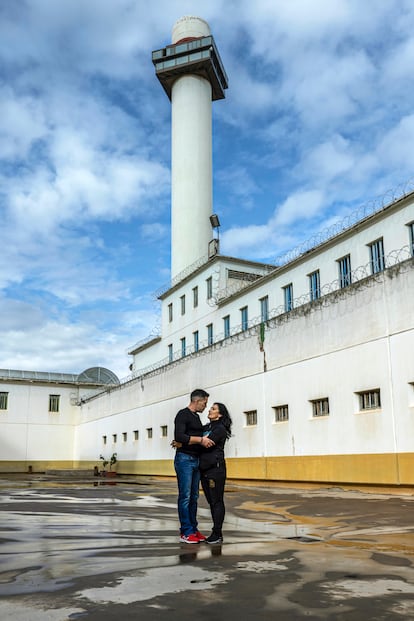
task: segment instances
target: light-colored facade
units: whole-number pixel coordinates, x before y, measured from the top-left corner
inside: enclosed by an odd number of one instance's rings
[[[187,401],[189,392],[198,385],[206,389],[214,400],[226,402],[234,418],[234,434],[227,447],[229,473],[233,478],[401,485],[414,485],[414,315],[414,264],[413,253],[414,195],[410,194],[282,267],[274,269],[217,255],[161,296],[163,335],[153,339],[134,355],[134,371],[129,380],[117,386],[95,387],[99,394],[91,397],[90,390],[59,385],[35,381],[26,382],[2,378],[2,392],[9,391],[8,410],[0,412],[3,442],[2,469],[23,470],[30,464],[36,471],[48,467],[91,467],[99,463],[99,455],[117,452],[119,472],[173,475],[171,442],[174,415]],[[236,272],[260,275],[235,292],[233,277],[226,286],[226,277]],[[338,259],[350,255],[351,283],[341,283],[338,274]],[[47,411],[49,395],[61,392],[67,401],[59,414]],[[310,273],[320,270],[320,297],[310,301]],[[384,248],[383,265],[371,262],[371,244],[380,240]],[[293,295],[291,310],[285,312],[283,289],[290,282],[299,295]],[[268,299],[268,318],[261,318],[261,299]],[[230,333],[224,337],[223,318],[230,315]],[[241,309],[248,307],[247,325],[241,325]],[[197,352],[191,340],[197,330],[200,334]],[[180,350],[182,337],[190,340],[187,351]],[[198,304],[193,308],[193,288],[198,287]],[[213,325],[212,342],[208,343],[207,326]],[[190,297],[182,315],[182,296]],[[170,343],[175,344],[172,361],[168,354]],[[173,311],[171,322],[168,309],[172,301]],[[212,277],[212,290],[206,283]]]
[[[82,407],[82,421],[78,429],[79,460],[91,460],[102,448],[102,438],[117,436],[117,444],[111,443],[110,451],[117,447],[121,471],[172,474],[171,440],[174,415],[187,401],[189,392],[198,385],[206,389],[214,400],[226,402],[234,418],[234,436],[227,445],[229,474],[236,478],[414,485],[414,360],[411,354],[414,344],[414,271],[413,248],[414,195],[409,195],[269,274],[265,265],[258,279],[236,292],[231,281],[225,298],[225,274],[259,267],[217,256],[162,295],[163,334],[156,344],[156,354],[165,353],[157,362],[150,359],[150,346],[134,355],[134,378],[114,391],[89,401]],[[350,282],[340,282],[338,260],[350,254]],[[320,270],[320,297],[310,300],[310,274]],[[298,295],[293,295],[293,308],[285,312],[283,288],[291,282]],[[384,248],[383,263],[372,262],[372,243]],[[262,299],[269,299],[267,320],[261,321]],[[230,334],[224,338],[223,318],[230,316]],[[248,325],[242,326],[241,311],[248,308]],[[193,288],[199,288],[198,305],[193,309]],[[208,344],[208,325],[213,325],[212,344]],[[199,332],[198,352],[194,346],[193,334]],[[185,351],[181,350],[182,338],[189,342]],[[181,314],[183,294],[186,298],[185,312]],[[212,291],[205,282],[213,278]],[[173,359],[167,354],[172,342]],[[172,318],[168,308],[173,303]]]
[[[0,464],[3,469],[37,469],[68,464],[86,469],[99,463],[99,455],[118,454],[118,472],[173,475],[173,452],[170,445],[176,411],[187,404],[190,391],[197,387],[206,389],[213,399],[227,404],[235,425],[226,450],[230,478],[382,485],[414,485],[414,208],[414,192],[406,191],[389,203],[350,218],[312,243],[303,246],[271,265],[220,255],[217,242],[211,255],[197,256],[197,243],[182,254],[173,234],[172,282],[159,293],[161,308],[161,331],[130,348],[132,376],[119,385],[101,387],[95,395],[85,392],[75,399],[67,385],[66,404],[58,418],[44,409],[52,387],[37,381],[18,383],[9,380],[8,408],[2,410],[0,390],[0,423],[5,445]],[[173,91],[175,78],[185,70],[159,66],[159,71],[167,71],[161,81],[168,94]],[[172,45],[170,57],[165,48],[155,53],[157,63],[176,62],[182,52]],[[212,231],[205,223],[210,209],[210,198],[201,210],[204,245]],[[184,37],[191,53],[200,51],[197,37]],[[205,70],[205,58],[197,70],[204,80],[213,80]],[[178,202],[172,217],[177,225],[183,217]],[[200,42],[206,34],[201,23]],[[6,392],[6,376],[1,381]]]
[[[41,471],[51,468],[73,468],[76,463],[75,456],[77,452],[76,439],[76,429],[81,419],[80,404],[85,396],[102,392],[105,387],[116,385],[119,381],[113,373],[99,366],[79,374],[37,372],[0,369],[0,405],[1,453],[0,470],[4,472]]]

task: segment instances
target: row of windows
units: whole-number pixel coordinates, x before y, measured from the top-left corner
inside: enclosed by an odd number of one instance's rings
[[[168,426],[163,424],[160,428],[160,438],[168,438]],[[147,438],[152,440],[153,436],[153,428],[149,426],[146,430]],[[135,442],[139,440],[139,430],[132,430],[132,438]],[[122,432],[120,435],[123,443],[128,441],[128,432]],[[111,435],[112,444],[116,444],[118,441],[118,435],[119,434],[115,433]],[[108,435],[103,435],[102,438],[103,444],[106,445],[108,444]]]
[[[380,238],[368,245],[370,256],[370,266],[372,274],[379,273],[385,269],[385,258],[383,238]],[[339,288],[344,288],[352,284],[351,256],[349,254],[337,260]],[[311,302],[321,297],[320,269],[308,274],[309,286],[309,295]],[[287,312],[293,309],[293,284],[291,283],[283,287],[285,312]],[[414,222],[409,226],[410,234],[410,246],[412,254],[414,254]]]
[[[360,411],[381,408],[380,389],[355,393],[359,396],[360,406]],[[312,405],[312,415],[315,417],[329,415],[329,398],[323,398],[310,401]],[[285,421],[289,420],[289,409],[287,404],[274,406],[275,422]],[[60,400],[60,395],[52,394],[49,397],[49,412],[59,412]],[[257,425],[257,410],[252,410],[244,412],[247,426],[253,425]],[[8,392],[0,392],[0,410],[8,410]],[[161,425],[161,437],[168,437],[168,429],[167,425]],[[153,438],[153,428],[150,427],[146,429],[148,438]],[[139,431],[134,429],[133,434],[134,441],[139,439]],[[122,439],[125,443],[128,438],[127,432],[122,432]],[[112,442],[115,444],[118,438],[117,434],[112,434]],[[107,443],[107,436],[103,436],[104,445]]]
[[[380,389],[373,390],[356,393],[359,398],[360,411],[372,410],[381,408]],[[313,417],[321,417],[329,415],[329,400],[327,397],[310,401]],[[272,406],[274,413],[274,422],[284,422],[289,420],[289,407],[287,403],[282,405]],[[246,426],[256,426],[258,421],[257,414],[257,410],[249,410],[244,412]],[[160,438],[168,438],[168,426],[163,424],[160,428]],[[146,439],[153,439],[153,427],[146,428]],[[132,431],[132,438],[135,442],[139,440],[139,429]],[[118,443],[118,434],[115,433],[111,435],[112,444]],[[123,442],[128,442],[128,432],[122,432],[121,437]],[[108,445],[108,435],[103,435],[102,440],[104,445]]]
[[[359,400],[359,411],[364,411],[380,409],[381,407],[380,389],[376,389],[357,393],[356,394]],[[322,398],[309,401],[312,409],[312,418],[328,416],[330,412],[329,405],[329,398],[327,397]],[[289,407],[287,403],[282,405],[272,406],[274,413],[274,422],[283,422],[289,420]],[[244,411],[246,426],[252,426],[257,425],[257,410]]]
[[[54,394],[49,394],[49,400],[48,411],[51,413],[58,413],[60,408],[60,395]],[[9,405],[9,392],[0,392],[0,410],[7,410]]]
[[[192,307],[197,309],[199,302],[199,287],[195,286],[192,290]],[[206,278],[206,296],[207,300],[211,299],[213,295],[212,277]],[[180,296],[180,314],[185,316],[186,310],[186,294]],[[173,321],[173,304],[172,302],[168,304],[168,321],[171,322]]]
[[[383,237],[368,244],[370,255],[370,266],[372,274],[378,273],[386,269]],[[352,284],[351,256],[349,254],[337,260],[338,270],[338,280],[340,288],[344,288]],[[308,274],[309,286],[309,301],[315,301],[321,297],[320,269]],[[283,295],[284,311],[289,313],[294,307],[294,299],[293,282],[282,287]],[[260,321],[264,322],[269,320],[269,297],[265,296],[259,299],[260,309]],[[243,331],[249,328],[249,310],[247,304],[239,309],[240,315],[240,326]],[[222,317],[224,338],[228,338],[231,334],[230,315]],[[207,345],[214,344],[213,323],[206,325],[206,333]],[[410,238],[410,252],[414,257],[414,222],[407,225]],[[200,346],[200,338],[199,329],[193,333],[192,351],[197,352]],[[181,356],[186,356],[188,345],[187,340],[184,336],[180,339],[181,349]],[[207,297],[212,297],[212,277],[207,279]],[[174,355],[173,344],[168,344],[168,358],[171,363]],[[185,294],[181,298],[181,313],[185,314]],[[169,321],[173,320],[173,305],[169,303]],[[198,302],[198,287],[194,287],[193,292],[197,291],[196,297]]]

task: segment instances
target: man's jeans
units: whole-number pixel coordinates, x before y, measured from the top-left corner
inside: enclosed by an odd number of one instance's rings
[[[197,505],[199,493],[200,474],[199,467],[199,458],[182,452],[177,451],[175,457],[174,464],[177,477],[178,489],[178,512],[180,523],[180,533],[187,536],[197,531]]]

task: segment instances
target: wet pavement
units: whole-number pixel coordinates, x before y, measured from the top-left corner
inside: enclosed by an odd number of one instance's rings
[[[386,621],[414,619],[414,490],[394,492],[315,487],[306,489],[229,483],[226,489],[226,517],[223,544],[218,546],[180,544],[178,537],[175,481],[144,477],[118,477],[111,481],[88,477],[80,480],[51,476],[0,476],[0,618],[12,621],[110,621],[151,620],[186,621],[200,619],[293,621],[297,620]],[[201,530],[209,534],[210,521],[207,506],[201,493],[199,517]]]

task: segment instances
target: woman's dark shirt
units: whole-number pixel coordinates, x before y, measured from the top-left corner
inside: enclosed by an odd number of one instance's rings
[[[226,429],[220,420],[210,422],[210,423],[204,426],[204,435],[208,435],[209,438],[214,441],[215,445],[208,449],[202,449],[200,456],[200,462],[199,466],[202,473],[214,469],[219,470],[223,470],[225,466],[224,446],[227,439],[227,431]]]

